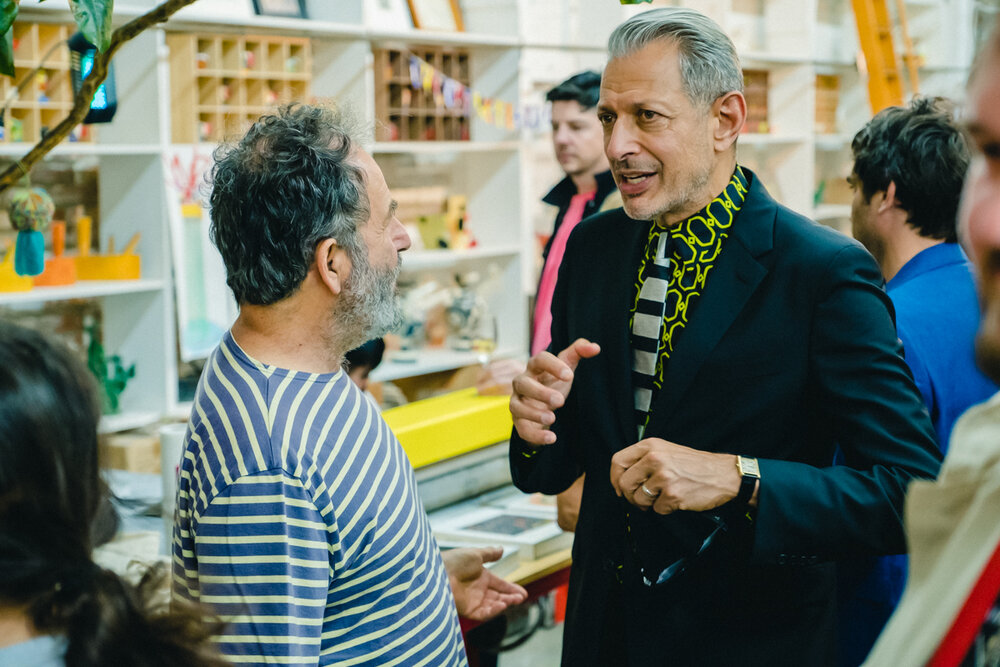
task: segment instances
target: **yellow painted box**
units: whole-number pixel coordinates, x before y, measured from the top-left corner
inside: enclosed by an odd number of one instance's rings
[[[383,416],[399,440],[414,467],[418,468],[484,447],[508,440],[512,429],[512,419],[508,408],[509,398],[505,396],[480,396],[474,387],[415,402],[385,411]]]
[[[133,254],[118,254],[116,255],[93,255],[79,256],[75,258],[78,280],[135,280],[140,278],[141,259],[139,255]]]

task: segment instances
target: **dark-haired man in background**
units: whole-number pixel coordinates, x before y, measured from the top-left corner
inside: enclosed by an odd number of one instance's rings
[[[543,266],[537,290],[532,324],[530,350],[533,355],[546,348],[551,340],[551,304],[559,269],[569,236],[579,222],[590,215],[620,207],[622,203],[604,151],[603,130],[596,113],[602,75],[593,71],[584,71],[572,76],[547,92],[546,98],[551,104],[552,139],[555,156],[566,176],[543,197],[542,201],[554,210],[555,217],[552,231],[543,251]],[[489,365],[476,383],[482,394],[510,393],[512,377],[524,371],[524,364],[518,360],[499,360]],[[565,530],[574,531],[577,519],[584,479],[582,475],[572,486],[557,497],[559,525]]]
[[[958,417],[972,405],[984,401],[998,389],[975,365],[974,340],[980,316],[971,264],[957,242],[957,214],[963,179],[969,164],[969,147],[960,129],[954,121],[945,99],[918,98],[906,107],[890,107],[877,114],[853,139],[854,168],[849,180],[853,190],[852,221],[853,235],[873,253],[887,282],[886,288],[894,307],[898,334],[903,344],[905,358],[932,419],[941,451],[946,453],[951,430]],[[868,653],[899,600],[905,583],[907,563],[905,554],[881,558],[846,561],[838,565],[840,656],[841,665],[858,665]]]
[[[947,665],[992,666],[1000,664],[1000,393],[986,402],[970,408],[955,425],[943,467],[936,482],[914,480],[907,492],[905,516],[912,571],[899,606],[865,664],[869,667],[895,667],[899,665]],[[959,238],[972,260],[983,314],[975,342],[978,364],[990,378],[1000,383],[1000,149],[1000,33],[994,25],[993,34],[974,65],[968,89],[967,125],[972,142],[973,156],[959,210]]]
[[[885,108],[856,135],[852,143],[855,164],[850,181],[855,193],[852,209],[853,235],[869,249],[880,265],[896,314],[897,331],[904,345],[905,358],[930,413],[941,448],[945,453],[953,423],[968,407],[989,398],[998,388],[975,365],[973,342],[980,317],[971,264],[957,242],[957,214],[963,179],[969,164],[969,147],[943,100],[921,98],[904,107]]]
[[[582,219],[599,212],[613,209],[622,205],[604,150],[603,129],[597,117],[596,108],[599,97],[601,76],[597,72],[585,71],[571,77],[549,91],[545,98],[552,103],[552,139],[556,158],[566,175],[543,199],[545,203],[558,208],[552,233],[543,252],[544,263],[536,296],[530,353],[534,355],[547,347],[551,339],[551,303],[560,265],[570,233]],[[571,487],[557,496],[559,525],[565,530],[575,531],[584,480],[582,475]]]
[[[551,302],[558,271],[569,235],[581,220],[595,213],[619,207],[622,203],[610,171],[603,144],[603,131],[595,110],[599,98],[601,75],[593,71],[585,71],[571,77],[549,91],[545,98],[552,103],[551,113],[552,139],[556,158],[566,176],[543,197],[543,202],[557,208],[552,233],[543,252],[544,264],[537,294],[532,330],[531,355],[546,348],[550,340]]]

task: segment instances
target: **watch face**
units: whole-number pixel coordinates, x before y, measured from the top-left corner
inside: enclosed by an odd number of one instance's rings
[[[757,459],[739,456],[738,459],[739,468],[741,475],[745,476],[760,477],[758,463]]]

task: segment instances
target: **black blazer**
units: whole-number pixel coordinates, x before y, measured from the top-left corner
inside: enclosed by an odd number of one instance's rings
[[[601,354],[579,365],[572,390],[553,427],[559,439],[528,459],[529,447],[514,432],[509,456],[515,484],[524,491],[561,492],[583,471],[587,475],[575,541],[563,654],[564,665],[599,664],[600,647],[619,639],[628,656],[619,665],[822,665],[834,662],[834,558],[903,552],[905,547],[901,518],[904,492],[910,478],[935,476],[941,461],[930,421],[903,358],[879,267],[859,243],[779,206],[749,171],[749,194],[669,361],[665,383],[654,402],[646,434],[704,450],[758,457],[762,477],[755,521],[737,525],[677,579],[654,591],[638,585],[634,552],[650,570],[691,549],[693,536],[709,525],[698,513],[680,512],[667,516],[633,511],[634,551],[624,540],[624,502],[615,496],[609,481],[610,456],[637,440],[633,414],[628,322],[637,268],[650,223],[631,220],[619,209],[584,220],[570,237],[553,300],[552,351],[558,352],[580,336],[601,344]],[[605,630],[619,620],[624,626],[622,638],[607,637]],[[847,466],[830,466],[837,446],[844,450]],[[618,564],[624,584],[615,584]]]

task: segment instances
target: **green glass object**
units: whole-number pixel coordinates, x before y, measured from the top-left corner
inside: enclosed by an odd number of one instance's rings
[[[100,389],[100,394],[103,414],[117,414],[120,409],[120,396],[129,381],[135,374],[135,363],[127,368],[123,366],[120,356],[116,355],[106,357],[99,330],[96,324],[92,322],[84,327],[89,337],[89,342],[87,350],[87,366],[98,382]]]

